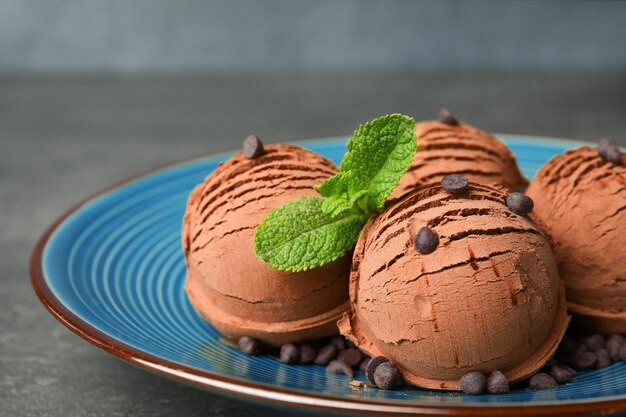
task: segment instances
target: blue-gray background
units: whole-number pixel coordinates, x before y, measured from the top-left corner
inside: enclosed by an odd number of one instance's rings
[[[626,1],[387,1],[325,0],[303,1],[271,0],[0,0],[0,417],[88,417],[133,416],[272,417],[284,413],[224,398],[138,370],[73,335],[42,308],[28,282],[28,257],[40,233],[65,210],[101,188],[139,172],[182,159],[240,148],[243,137],[255,132],[267,143],[333,135],[349,135],[359,124],[388,112],[401,112],[421,120],[435,117],[440,107],[446,106],[461,120],[488,131],[594,140],[609,135],[626,146]]]
[[[0,0],[0,73],[84,72],[109,73],[168,72],[333,71],[362,71],[468,69],[530,69],[551,70],[626,69],[626,1],[517,1],[389,0],[385,1],[331,0],[296,1],[282,0],[45,0]]]

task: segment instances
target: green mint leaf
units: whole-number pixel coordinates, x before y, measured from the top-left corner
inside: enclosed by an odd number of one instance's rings
[[[359,127],[347,144],[348,151],[342,160],[340,172],[317,187],[318,192],[329,199],[344,200],[341,204],[339,202],[329,203],[324,207],[327,213],[334,213],[336,207],[355,207],[358,201],[368,213],[372,213],[382,208],[386,199],[392,192],[412,162],[417,146],[417,141],[414,133],[415,129],[415,122],[412,118],[399,114],[391,114],[374,120]],[[363,198],[363,191],[367,192],[367,199]]]
[[[285,204],[269,213],[257,228],[254,236],[256,256],[275,269],[294,272],[306,270],[329,263],[340,258],[353,248],[367,219],[365,215],[348,211],[336,216],[325,213],[322,208],[325,199],[321,197],[304,197]]]

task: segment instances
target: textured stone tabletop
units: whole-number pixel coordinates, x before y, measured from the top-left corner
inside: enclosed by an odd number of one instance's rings
[[[71,206],[105,186],[129,176],[180,159],[239,147],[243,137],[254,131],[267,143],[349,133],[360,123],[385,113],[402,112],[421,119],[434,117],[441,106],[447,106],[457,117],[488,131],[566,137],[590,141],[610,135],[626,146],[626,76],[622,73],[496,73],[450,74],[233,76],[200,78],[68,79],[34,79],[0,78],[0,416],[247,416],[276,416],[276,410],[226,399],[137,369],[90,345],[62,326],[42,307],[31,288],[28,275],[28,261],[33,244],[49,223]]]

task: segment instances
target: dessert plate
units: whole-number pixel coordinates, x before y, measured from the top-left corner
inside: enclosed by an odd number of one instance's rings
[[[344,375],[326,375],[324,367],[314,365],[292,366],[283,364],[273,357],[248,357],[221,338],[219,333],[194,312],[184,293],[185,267],[180,241],[181,223],[189,191],[233,153],[211,156],[180,163],[119,184],[97,194],[67,212],[46,231],[34,249],[30,266],[33,285],[42,302],[58,320],[89,342],[141,368],[207,389],[252,400],[290,407],[329,412],[386,415],[424,414],[467,415],[569,415],[626,411],[626,363],[616,363],[605,369],[579,373],[572,382],[554,389],[536,391],[518,390],[506,395],[469,396],[458,393],[430,391],[415,388],[393,391],[353,387]],[[584,143],[564,140],[508,135],[499,135],[516,154],[522,171],[529,178],[553,155]],[[331,138],[297,143],[339,163],[345,151],[346,138]],[[358,372],[356,379],[364,380],[364,376]]]

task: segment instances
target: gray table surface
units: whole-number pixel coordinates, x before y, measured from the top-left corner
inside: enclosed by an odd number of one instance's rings
[[[111,78],[51,79],[0,78],[0,416],[223,416],[276,415],[275,410],[230,400],[137,369],[88,344],[55,321],[41,306],[29,284],[28,262],[32,246],[48,224],[72,205],[101,188],[136,173],[180,159],[239,147],[243,137],[254,131],[267,142],[273,142],[350,133],[359,123],[388,112],[403,112],[419,119],[432,118],[443,105],[464,120],[489,131],[565,137],[590,140],[609,135],[626,145],[626,77],[624,73],[590,73],[516,73],[436,74],[232,76],[115,79]]]

